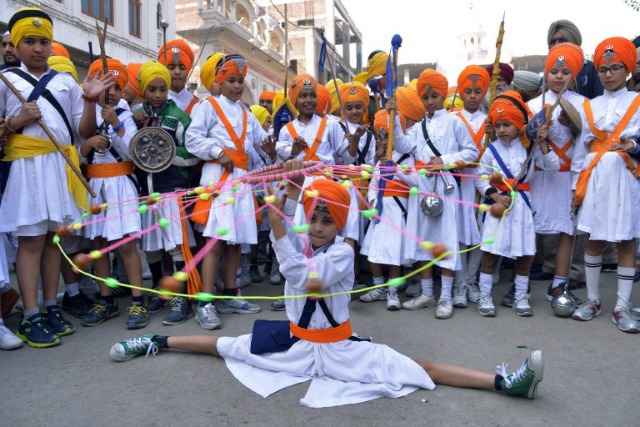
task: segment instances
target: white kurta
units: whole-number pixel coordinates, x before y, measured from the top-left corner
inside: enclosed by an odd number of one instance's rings
[[[193,100],[196,96],[184,88],[182,91],[178,92],[172,91],[174,90],[169,90],[168,98],[174,101],[179,108],[187,113],[187,109]],[[186,114],[192,115],[199,106],[199,99],[193,106],[190,112]]]
[[[90,240],[98,237],[102,237],[109,241],[119,240],[126,235],[141,231],[141,219],[138,210],[139,206],[138,191],[130,177],[122,175],[108,178],[92,178],[88,181],[96,194],[96,199],[88,195],[90,204],[108,204],[108,210],[89,217],[90,225],[82,228],[82,235]],[[119,115],[119,120],[124,123],[125,133],[121,139],[109,125],[108,130],[112,146],[116,150],[122,161],[130,161],[129,146],[131,138],[138,132],[131,113],[128,109]],[[102,155],[94,152],[93,164],[105,164],[116,163],[117,160],[108,149]],[[103,124],[102,108],[96,104],[96,115],[98,128]],[[99,219],[99,222],[92,222]]]
[[[460,237],[460,242],[469,246],[475,246],[481,242],[481,238],[478,223],[477,209],[473,205],[461,204],[459,207],[461,211],[461,227],[459,231]],[[461,170],[464,177],[460,185],[460,199],[468,203],[477,203],[477,190],[475,186],[475,179],[468,176],[473,175],[478,175],[477,167],[468,167]],[[455,114],[464,116],[463,125],[465,120],[474,133],[478,132],[486,120],[487,114],[479,110],[473,113],[463,109]]]
[[[233,375],[247,387],[264,397],[293,385],[312,380],[310,387],[300,403],[304,406],[317,408],[359,403],[382,397],[402,397],[420,388],[431,389],[436,387],[425,371],[416,362],[385,345],[345,340],[334,343],[318,344],[302,340],[295,343],[288,351],[255,355],[250,353],[251,334],[235,338],[223,337],[218,340],[217,348]],[[295,234],[287,225],[287,235],[273,243],[280,265],[280,270],[285,279],[285,295],[292,296],[307,293],[306,286],[310,264],[317,271],[325,286],[323,292],[328,293],[350,291],[354,280],[353,267],[353,250],[339,236],[331,246],[318,249],[309,260],[305,255],[305,245],[309,244],[308,236]],[[349,319],[349,294],[324,298],[336,322],[341,324]],[[305,304],[304,298],[285,299],[287,315],[291,322],[298,323]],[[308,329],[325,329],[331,326],[321,309],[317,308],[311,318]],[[292,213],[295,202],[288,201],[286,211]]]
[[[524,197],[518,192],[511,210],[504,219],[494,217],[487,211],[482,230],[482,240],[486,242],[491,236],[495,241],[491,244],[484,243],[481,247],[483,251],[502,256],[513,258],[529,255],[535,255],[536,251],[535,234],[533,223],[534,214],[524,201]],[[527,157],[527,151],[518,138],[507,143],[497,140],[492,144],[511,173],[513,177],[517,177]],[[522,182],[529,182],[535,165],[548,171],[559,170],[559,159],[552,150],[544,156],[538,147],[535,147],[534,161],[529,166],[528,172]],[[494,168],[502,169],[490,149],[486,149],[480,161],[481,165],[478,169],[478,174],[491,174]],[[491,186],[488,180],[477,179],[476,184],[479,191],[484,195]],[[530,193],[525,191],[526,196],[530,199]],[[501,174],[506,177],[505,173]]]
[[[445,180],[455,188],[450,194],[444,194],[445,185],[439,173],[420,177],[417,173],[406,174],[399,172],[396,176],[411,186],[419,187],[421,195],[409,197],[408,208],[407,231],[421,240],[444,244],[449,251],[457,252],[459,247],[461,224],[461,218],[459,204],[460,192],[454,177],[447,172],[443,172]],[[448,114],[443,108],[435,112],[432,118],[426,117],[427,129],[430,140],[440,153],[443,162],[446,166],[457,161],[474,162],[478,155],[478,151],[464,123],[457,116]],[[398,118],[396,120],[394,134],[394,149],[400,153],[412,153],[417,161],[427,163],[436,155],[429,147],[423,135],[422,122],[416,124],[403,135]],[[438,216],[425,216],[420,207],[424,195],[423,193],[440,195],[444,202],[443,212]],[[415,260],[431,260],[435,258],[432,253],[421,248],[420,244],[413,239],[407,239],[407,256]],[[457,254],[436,262],[440,267],[452,270],[460,269],[460,258]]]
[[[640,237],[640,183],[629,171],[621,156],[614,152],[604,154],[592,172],[582,206],[580,208],[578,218],[578,229],[590,234],[590,240],[617,242]],[[591,100],[591,106],[596,127],[608,134],[612,132],[628,109],[634,98],[639,95],[624,88],[615,92],[605,90],[603,95]],[[581,136],[576,142],[576,150],[572,167],[575,189],[575,181],[580,170],[586,169],[596,153],[589,153],[589,148],[595,137],[582,113],[582,124],[583,130]],[[637,137],[640,133],[640,114],[637,110],[628,125],[621,133],[620,137]]]
[[[386,265],[404,265],[411,262],[407,257],[407,238],[400,230],[406,230],[406,219],[400,204],[407,213],[408,198],[398,197],[382,197],[382,204],[381,221],[371,220],[361,248],[360,253],[367,256],[370,262]],[[376,206],[380,184],[379,162],[376,168],[376,172],[370,183],[368,197],[372,207]],[[401,165],[414,165],[414,159],[410,156],[401,162],[398,160],[405,155],[393,151],[392,160]]]
[[[0,232],[16,232],[19,227],[34,225],[47,221],[54,223],[68,223],[80,217],[82,213],[69,192],[67,181],[66,160],[57,152],[27,158],[15,159],[12,163],[0,210]],[[82,90],[71,76],[65,73],[59,73],[46,85],[64,111],[70,123],[76,143],[79,138],[78,132],[83,109]],[[42,119],[61,145],[72,144],[68,129],[57,110],[42,96],[36,101],[42,115]],[[0,82],[0,117],[17,116],[23,105],[4,84]],[[7,78],[27,100],[33,89],[31,84],[12,72],[4,72]],[[48,137],[39,125],[35,122],[23,128],[23,134],[48,140]],[[27,70],[25,66],[21,65],[22,70],[33,77]],[[52,70],[48,69],[43,76]]]
[[[555,234],[560,233],[573,234],[573,222],[570,216],[572,199],[571,184],[571,174],[568,170],[553,172],[542,170],[535,170],[531,179],[531,203],[535,213],[534,224],[536,232],[542,234]],[[570,143],[565,154],[571,160],[575,149],[570,130],[559,123],[558,118],[562,110],[558,106],[553,113],[551,125],[548,130],[548,137],[561,151]],[[562,97],[568,101],[576,108],[578,112],[582,112],[585,97],[571,91],[566,91]],[[535,114],[542,110],[542,95],[528,102],[530,110]],[[545,95],[545,103],[553,105],[557,99],[557,94],[549,89]],[[561,166],[566,164],[560,157]]]
[[[221,227],[227,229],[227,234],[220,236],[221,240],[234,244],[248,243],[257,244],[257,230],[253,195],[251,185],[241,184],[237,180],[248,172],[235,166],[217,197],[213,200],[207,223],[203,229],[203,235],[207,237],[216,236],[216,230]],[[218,163],[208,162],[219,157],[223,148],[235,150],[235,145],[209,101],[204,100],[199,107],[192,115],[192,121],[187,131],[185,145],[190,154],[206,161],[202,170],[201,185],[219,182],[225,169]],[[267,135],[256,118],[247,111],[247,125],[244,149],[249,158],[249,169],[260,167],[265,163],[270,163],[270,159],[259,147]],[[243,108],[239,102],[233,102],[222,95],[216,100],[239,138],[242,134],[243,126]],[[228,203],[230,198],[234,199],[234,203]],[[233,187],[237,185],[237,191],[233,192]]]

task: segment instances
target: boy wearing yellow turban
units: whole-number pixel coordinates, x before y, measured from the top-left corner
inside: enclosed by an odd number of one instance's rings
[[[422,193],[418,196],[409,198],[408,206],[407,229],[421,239],[444,244],[447,249],[456,252],[466,237],[460,218],[459,205],[447,194],[452,193],[456,195],[454,199],[459,198],[459,185],[456,178],[448,171],[443,170],[443,166],[458,162],[473,162],[477,159],[478,151],[466,127],[459,118],[443,109],[444,99],[446,97],[449,85],[444,75],[432,69],[426,69],[420,75],[417,82],[417,92],[427,112],[426,118],[403,134],[397,118],[394,131],[394,149],[400,153],[413,153],[419,168],[435,169],[437,173],[422,176],[417,174],[399,175],[400,179],[412,186],[417,186]],[[460,269],[460,256],[456,255],[445,259],[437,260],[435,264],[442,268],[442,288],[435,315],[439,319],[447,319],[453,315],[452,291],[455,271]],[[435,304],[433,288],[432,268],[422,271],[422,294],[403,304],[403,309],[414,310]],[[434,216],[423,213],[421,206],[426,194],[435,194],[443,198],[443,209],[441,214]],[[418,243],[411,241],[407,245],[409,257],[423,263],[437,258],[430,250],[426,250]],[[396,102],[393,98],[387,104],[387,109],[396,107]]]
[[[622,37],[612,37],[602,41],[596,48],[593,60],[600,80],[605,90],[603,95],[585,103],[581,136],[576,141],[578,149],[574,155],[571,168],[574,173],[575,196],[573,206],[579,206],[577,229],[589,233],[585,258],[585,270],[588,300],[574,311],[573,318],[577,320],[590,320],[601,313],[602,307],[599,292],[599,280],[604,242],[616,242],[619,260],[617,274],[618,287],[617,296],[611,319],[621,331],[629,333],[640,333],[640,324],[630,311],[630,300],[635,271],[635,243],[640,234],[640,225],[637,219],[640,214],[640,183],[637,178],[640,174],[637,161],[640,148],[637,138],[640,133],[640,95],[627,89],[624,83],[637,61],[637,50],[631,41]]]
[[[10,69],[4,74],[12,85],[20,90],[27,103],[23,104],[4,84],[0,85],[0,110],[6,119],[7,141],[4,160],[12,163],[0,209],[0,232],[9,232],[18,237],[19,245],[16,262],[18,282],[24,305],[24,316],[17,335],[32,347],[49,347],[61,343],[60,337],[74,332],[73,325],[64,318],[56,299],[60,273],[61,255],[57,246],[52,243],[55,230],[63,224],[69,224],[89,208],[86,190],[43,130],[35,121],[42,120],[77,167],[79,162],[74,136],[78,134],[89,138],[95,129],[94,98],[112,84],[110,74],[100,79],[88,77],[84,82],[84,92],[70,75],[50,69],[47,62],[50,55],[53,27],[51,17],[38,8],[22,8],[9,19],[10,37],[22,60],[21,66]],[[36,298],[39,278],[43,279],[44,307],[41,315]],[[36,85],[49,90],[35,90]]]
[[[178,108],[182,110],[189,116],[194,108],[201,100],[196,96],[186,89],[187,79],[192,67],[194,59],[194,54],[190,46],[183,40],[177,39],[166,43],[166,46],[162,46],[158,53],[158,62],[166,66],[171,74],[171,84],[169,94],[169,98],[175,102]]]
[[[483,256],[480,268],[479,286],[480,290],[477,306],[479,315],[485,317],[495,317],[496,313],[491,294],[493,283],[493,272],[500,255],[515,259],[514,299],[512,303],[516,316],[529,317],[534,314],[529,301],[529,275],[536,249],[535,234],[533,220],[534,212],[530,200],[530,183],[535,163],[538,167],[552,172],[560,170],[560,163],[557,155],[550,149],[545,140],[548,134],[546,128],[542,125],[536,133],[540,143],[535,145],[525,137],[525,127],[528,122],[530,112],[517,91],[509,90],[497,96],[488,113],[488,117],[494,127],[498,139],[490,145],[481,158],[477,170],[478,175],[491,173],[497,169],[503,177],[500,183],[477,179],[476,185],[481,194],[495,202],[490,215],[486,215],[483,226],[482,245]],[[534,161],[527,160],[530,150],[534,150]],[[507,216],[503,219],[503,213],[506,208],[511,208]],[[517,191],[517,197],[511,198],[511,191]],[[525,171],[523,177],[519,177],[521,171]]]

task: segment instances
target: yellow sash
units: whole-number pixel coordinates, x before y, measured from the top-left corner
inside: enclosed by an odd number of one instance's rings
[[[12,134],[8,136],[3,161],[11,161],[23,158],[27,158],[50,153],[57,152],[57,149],[51,141],[32,136],[19,134]],[[70,194],[73,196],[78,207],[84,211],[89,211],[89,204],[86,190],[79,179],[68,164],[66,164],[67,182]],[[74,164],[79,167],[79,157],[77,151],[74,146],[66,145],[62,145],[63,148],[71,159]]]

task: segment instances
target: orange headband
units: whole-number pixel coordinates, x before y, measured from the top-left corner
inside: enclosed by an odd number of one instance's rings
[[[458,94],[462,95],[467,87],[477,86],[481,88],[484,96],[487,92],[490,84],[490,76],[485,68],[475,65],[469,65],[460,74],[457,81],[458,89]]]
[[[107,58],[107,65],[108,71],[112,72],[121,91],[124,90],[125,85],[127,84],[128,76],[127,70],[123,64],[119,61],[111,58]],[[88,71],[90,75],[93,75],[102,71],[103,71],[103,65],[102,60],[98,59],[93,62],[90,66]]]
[[[303,91],[315,91],[317,83],[313,77],[308,74],[304,73],[297,76],[292,80],[289,92],[288,94],[294,107],[296,106],[296,102],[299,95]]]
[[[505,120],[511,123],[519,130],[528,122],[529,111],[527,106],[522,99],[521,95],[517,92],[513,90],[508,90],[496,97],[490,108],[488,115],[491,122],[494,126],[497,120]]]
[[[347,190],[339,183],[326,179],[317,179],[305,189],[303,200],[303,204],[306,216],[309,217],[314,213],[310,210],[315,207],[315,210],[328,212],[331,217],[334,221],[339,229],[343,229],[346,224],[350,203],[350,196]],[[307,196],[308,192],[316,190],[319,194],[317,198]]]
[[[158,52],[158,62],[166,66],[173,62],[179,63],[182,62],[189,71],[191,69],[194,59],[194,54],[190,46],[185,41],[178,39],[170,41],[166,45],[166,59],[167,63],[165,63],[164,46],[161,47]]]
[[[330,113],[331,109],[331,95],[329,91],[325,86],[321,84],[317,84],[315,90],[317,95],[317,99],[316,114],[322,117]]]
[[[399,87],[396,91],[397,104],[399,112],[403,116],[416,122],[421,121],[426,116],[427,112],[418,94],[416,89],[411,86],[407,86],[405,87]]]
[[[71,59],[70,55],[67,49],[61,44],[57,42],[53,42],[51,43],[52,49],[52,56],[62,56],[68,58],[66,59]]]
[[[138,86],[138,76],[140,68],[142,65],[142,63],[130,63],[126,66],[127,74],[127,83],[130,88],[139,96],[143,96],[143,94],[140,90]]]
[[[604,64],[607,64],[615,62],[622,62],[626,67],[628,72],[632,71],[637,60],[637,50],[633,43],[628,39],[621,37],[612,37],[601,42],[596,48],[593,59],[595,68],[597,69]]]
[[[432,69],[427,69],[420,73],[417,84],[417,92],[420,98],[426,93],[428,89],[427,86],[439,94],[444,98],[446,98],[449,85],[446,77],[442,74]]]
[[[552,48],[549,52],[545,64],[545,77],[553,66],[559,70],[566,66],[571,70],[572,76],[575,79],[583,66],[584,60],[583,52],[580,46],[572,43],[560,43]]]
[[[216,67],[215,74],[215,81],[219,86],[228,78],[232,75],[240,74],[244,77],[246,77],[248,66],[247,60],[243,56],[236,54],[227,55],[222,58]]]
[[[387,109],[380,109],[375,113],[373,126],[373,130],[380,138],[384,138],[389,132],[389,115]],[[403,115],[400,113],[400,121],[403,133],[406,131],[406,121]]]

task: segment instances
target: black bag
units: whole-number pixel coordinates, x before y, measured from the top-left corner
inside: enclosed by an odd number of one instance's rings
[[[287,351],[293,344],[299,340],[297,337],[293,337],[290,332],[290,322],[287,320],[256,320],[253,327],[250,351],[253,354],[260,354]]]

